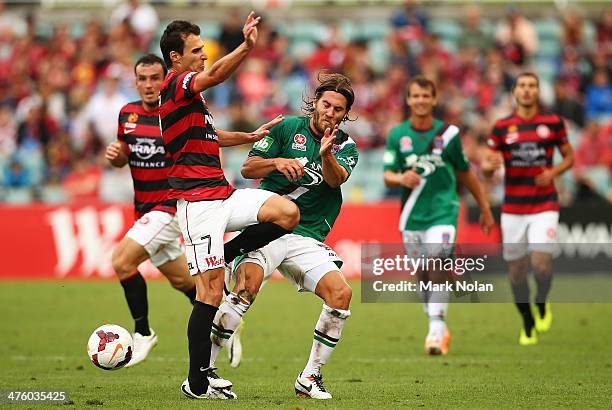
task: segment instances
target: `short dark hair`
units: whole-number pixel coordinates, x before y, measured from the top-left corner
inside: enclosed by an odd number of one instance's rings
[[[539,82],[539,77],[534,72],[526,71],[518,74],[513,84],[512,89],[513,90],[515,89],[518,83],[518,80],[523,77],[531,77],[535,79],[538,86],[539,88],[540,80]]]
[[[200,27],[188,21],[178,20],[174,20],[166,27],[160,40],[160,46],[163,58],[168,67],[172,67],[172,62],[170,56],[171,51],[175,51],[181,55],[183,54],[184,46],[184,40],[189,34],[200,35]]]
[[[134,66],[134,72],[136,75],[136,68],[141,64],[146,65],[150,65],[159,64],[161,65],[163,69],[163,73],[164,77],[166,76],[167,72],[167,67],[163,60],[159,57],[157,55],[153,54],[150,53],[142,56],[137,60]]]
[[[350,79],[344,75],[339,73],[319,72],[317,78],[319,84],[316,88],[314,97],[310,98],[304,98],[303,102],[304,102],[303,112],[308,116],[312,116],[315,110],[314,105],[322,96],[325,91],[333,91],[345,96],[347,103],[346,109],[347,111],[344,120],[348,120],[348,115],[355,98]]]
[[[433,97],[436,97],[436,87],[434,82],[422,75],[418,75],[411,78],[407,85],[407,89],[406,90],[407,96],[410,96],[410,87],[415,84],[422,88],[430,88]]]

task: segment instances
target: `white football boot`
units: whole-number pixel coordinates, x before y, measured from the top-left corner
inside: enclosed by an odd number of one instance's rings
[[[206,373],[209,383],[209,385],[216,389],[230,389],[232,386],[232,382],[221,377],[214,371],[218,369],[213,367],[208,369]]]
[[[124,367],[130,367],[135,365],[145,360],[148,355],[152,349],[157,345],[158,339],[156,334],[153,329],[150,329],[150,335],[144,336],[137,332],[132,335],[133,343],[133,354],[132,358]]]
[[[295,382],[295,389],[296,395],[300,397],[317,399],[322,400],[331,399],[332,395],[326,391],[323,385],[323,380],[321,374],[313,374],[305,376],[301,373],[300,373]]]
[[[190,388],[188,378],[184,380],[181,386],[181,392],[187,397],[193,399],[201,399],[224,400],[232,400],[237,399],[237,395],[229,389],[217,389],[209,385],[205,394],[198,395],[192,392]]]

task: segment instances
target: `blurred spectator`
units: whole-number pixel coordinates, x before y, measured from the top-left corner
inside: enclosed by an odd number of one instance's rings
[[[612,8],[608,7],[610,8],[605,9],[601,15],[601,19],[597,24],[597,31],[596,36],[597,48],[603,51],[608,58],[612,58]]]
[[[553,111],[560,116],[573,122],[577,127],[584,127],[584,107],[580,102],[571,85],[562,79],[557,79],[554,85],[555,99]]]
[[[29,188],[32,184],[30,173],[27,169],[25,169],[19,161],[14,159],[9,162],[8,166],[4,170],[4,185],[9,188]]]
[[[87,123],[92,124],[94,132],[105,146],[116,139],[117,127],[116,119],[121,107],[129,101],[125,96],[118,91],[118,84],[122,74],[122,69],[117,64],[111,64],[106,68],[102,83],[101,89],[95,93],[82,112],[82,119]]]
[[[593,77],[593,84],[586,90],[586,102],[585,106],[587,119],[600,122],[607,121],[612,115],[612,85],[608,73],[604,70],[597,70]]]
[[[9,106],[5,104],[0,105],[0,165],[3,161],[2,160],[9,157],[14,151],[16,147],[16,138],[17,128],[13,117],[13,113]]]
[[[122,23],[127,22],[132,31],[138,36],[138,47],[141,52],[148,51],[151,41],[159,24],[159,19],[156,11],[153,6],[140,0],[129,0],[121,4],[115,9],[111,15],[111,25],[116,26]]]
[[[473,3],[465,6],[464,9],[464,22],[460,36],[457,42],[460,49],[474,49],[484,54],[493,45],[491,38],[481,29],[481,10],[479,5]]]
[[[0,37],[18,38],[24,36],[27,31],[27,25],[26,21],[22,17],[18,15],[13,13],[9,13],[6,9],[6,3],[4,0],[0,0]]]
[[[584,39],[583,30],[583,20],[577,9],[572,8],[565,12],[562,18],[561,31],[561,44],[565,46],[571,46],[581,51],[582,49]]]
[[[403,7],[395,12],[394,13],[391,18],[391,23],[396,33],[403,41],[416,40],[421,39],[428,29],[428,18],[425,11],[416,6],[414,0],[404,0]]]
[[[511,7],[507,10],[506,18],[498,23],[495,34],[496,40],[501,48],[504,58],[518,66],[522,66],[529,58],[535,54],[538,48],[538,37],[533,23],[526,18],[517,8]]]
[[[230,52],[241,44],[244,40],[244,35],[242,31],[244,20],[240,8],[234,8],[229,11],[228,17],[223,24],[219,39],[219,42],[222,48],[221,55],[224,55]]]
[[[590,122],[585,129],[576,148],[575,159],[575,163],[573,172],[579,184],[576,200],[591,200],[595,198],[607,197],[611,179],[610,174],[612,171],[612,121],[609,125],[603,126],[595,122]]]

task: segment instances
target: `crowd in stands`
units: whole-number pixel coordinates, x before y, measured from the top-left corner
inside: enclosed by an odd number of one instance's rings
[[[219,128],[250,131],[278,113],[299,114],[303,97],[321,69],[340,71],[351,77],[356,96],[350,119],[343,127],[353,136],[368,164],[382,164],[381,148],[391,127],[406,118],[405,86],[410,77],[421,72],[437,83],[439,100],[436,115],[462,128],[464,149],[476,169],[486,149],[484,142],[495,120],[512,112],[511,85],[516,74],[527,69],[542,75],[542,103],[565,118],[577,155],[575,169],[560,182],[562,203],[588,199],[612,201],[612,7],[587,20],[577,8],[560,12],[556,20],[536,21],[516,8],[506,8],[504,17],[494,20],[482,18],[479,5],[458,6],[455,24],[433,18],[425,7],[408,0],[387,21],[369,22],[370,31],[356,22],[351,26],[338,15],[338,23],[319,24],[309,31],[308,26],[262,18],[257,46],[232,79],[208,92],[207,99]],[[133,63],[141,54],[151,51],[159,54],[158,40],[165,25],[152,5],[138,0],[130,0],[115,7],[109,19],[93,15],[84,24],[60,23],[44,34],[34,14],[19,15],[0,0],[0,200],[11,202],[89,200],[121,201],[130,198],[129,171],[111,169],[102,158],[105,146],[116,138],[117,114],[124,103],[138,99],[133,84]],[[195,21],[202,26],[210,63],[241,43],[245,10],[228,10],[225,22]],[[499,202],[501,175],[486,185],[493,199]]]

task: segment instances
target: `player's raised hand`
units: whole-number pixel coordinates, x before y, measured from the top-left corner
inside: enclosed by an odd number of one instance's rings
[[[260,16],[255,17],[255,12],[251,11],[248,16],[244,25],[243,29],[242,29],[245,41],[248,47],[251,48],[255,45],[257,40],[258,34],[257,26],[261,20]]]
[[[405,171],[402,175],[401,184],[406,187],[412,189],[416,188],[419,184],[421,180],[421,176],[418,174],[415,166],[413,166],[411,170]]]
[[[538,174],[534,179],[535,185],[539,187],[544,187],[548,186],[553,183],[554,178],[554,174],[552,170],[550,169],[543,169],[542,173]]]
[[[332,130],[327,127],[321,140],[320,152],[320,156],[322,157],[330,154],[335,140],[338,129],[337,124]]]
[[[293,182],[299,179],[303,176],[304,172],[304,165],[297,159],[280,158],[276,158],[275,161],[276,170],[282,173],[288,180]]]
[[[484,234],[488,236],[490,233],[495,223],[493,216],[491,212],[490,208],[487,207],[486,209],[482,210],[479,218],[479,222],[481,229],[481,230]]]
[[[270,129],[276,125],[284,120],[284,115],[280,114],[270,121],[262,125],[256,130],[248,134],[251,142],[256,142],[260,140],[266,136],[270,133]]]
[[[105,157],[108,161],[112,161],[118,158],[121,152],[122,152],[122,147],[120,142],[114,141],[107,146],[105,153]]]

